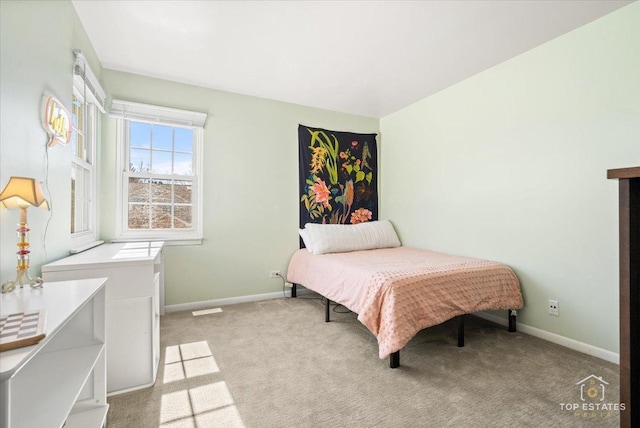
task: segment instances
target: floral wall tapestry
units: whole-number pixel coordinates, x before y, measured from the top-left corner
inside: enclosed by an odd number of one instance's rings
[[[355,224],[378,219],[377,157],[376,134],[362,134],[333,131],[299,125],[298,131],[299,141],[299,159],[300,227],[307,223],[346,224]]]

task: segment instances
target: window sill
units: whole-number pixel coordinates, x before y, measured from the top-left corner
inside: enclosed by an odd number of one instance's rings
[[[197,245],[201,245],[203,241],[203,238],[174,239],[168,238],[159,238],[155,239],[145,238],[121,238],[119,239],[114,239],[109,242],[114,243],[139,242],[164,242],[164,246],[178,246]]]
[[[77,254],[103,244],[105,242],[101,240],[99,241],[92,241],[88,243],[82,245],[74,246],[76,247],[70,249],[69,252],[71,254]]]

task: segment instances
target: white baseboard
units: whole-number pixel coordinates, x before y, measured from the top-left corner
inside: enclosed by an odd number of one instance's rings
[[[596,357],[619,365],[619,354],[581,342],[566,337],[517,322],[517,331],[572,349],[582,353]],[[508,326],[508,320],[489,313],[480,312],[472,314],[478,317],[504,326]]]
[[[221,306],[233,304],[260,301],[285,297],[282,291],[276,292],[228,298],[226,298],[195,302],[165,306],[165,312],[173,312],[189,310],[198,310],[217,306]],[[297,294],[299,295],[308,293],[309,291],[298,285],[297,290]],[[287,297],[291,297],[291,289],[287,288],[285,292]]]

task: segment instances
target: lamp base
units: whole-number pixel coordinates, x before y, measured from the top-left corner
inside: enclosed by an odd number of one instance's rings
[[[12,281],[8,281],[2,284],[1,290],[2,294],[8,293],[13,291],[19,285],[21,289],[25,284],[25,279],[27,280],[31,288],[43,288],[43,279],[39,277],[31,277],[27,270],[18,270],[16,279]]]
[[[18,239],[17,245],[18,251],[16,252],[17,256],[17,276],[15,280],[6,282],[2,285],[1,290],[2,294],[8,293],[14,290],[18,284],[22,289],[25,283],[25,279],[28,280],[28,284],[33,288],[42,288],[43,284],[43,279],[39,277],[31,277],[28,272],[29,268],[29,246],[30,248],[28,236],[30,230],[27,223],[27,208],[20,206],[20,221],[16,230]]]

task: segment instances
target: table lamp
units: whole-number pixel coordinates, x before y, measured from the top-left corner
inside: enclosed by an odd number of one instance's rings
[[[29,229],[27,223],[27,207],[32,206],[41,207],[49,211],[49,205],[44,197],[40,183],[33,178],[21,177],[11,177],[8,183],[0,195],[0,200],[5,207],[11,209],[20,209],[20,220],[18,225],[17,234],[18,241],[17,244],[18,249],[17,253],[17,276],[15,280],[5,282],[2,286],[1,291],[3,294],[13,291],[18,284],[22,289],[26,279],[32,288],[42,288],[43,280],[39,277],[31,277],[28,271],[29,267],[29,254],[30,254],[28,237]]]

